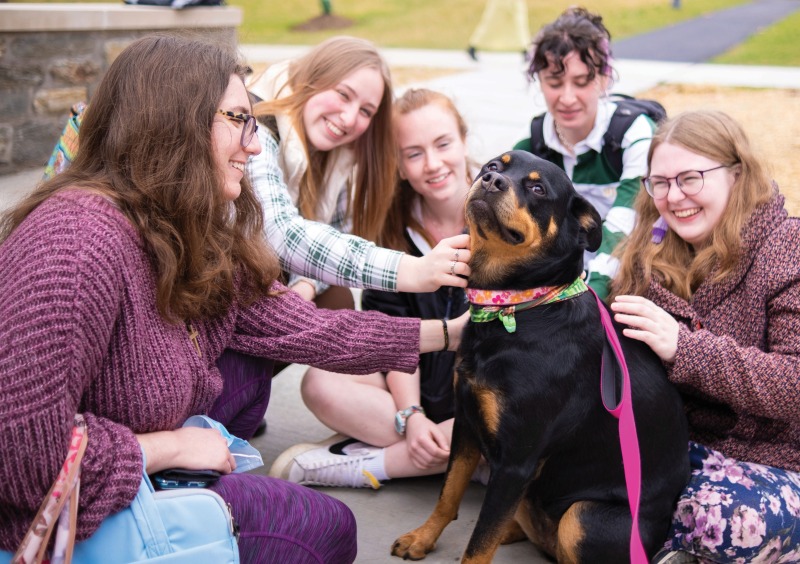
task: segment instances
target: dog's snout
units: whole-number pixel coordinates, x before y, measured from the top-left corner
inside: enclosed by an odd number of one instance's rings
[[[492,171],[493,172],[488,172],[481,177],[482,188],[488,192],[505,191],[509,189],[509,184],[504,176],[496,172]]]

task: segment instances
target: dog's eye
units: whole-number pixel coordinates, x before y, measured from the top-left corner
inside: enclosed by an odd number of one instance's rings
[[[495,162],[491,162],[487,164],[485,168],[489,171],[497,171],[498,169],[498,167],[496,163]]]
[[[529,191],[538,196],[546,196],[546,191],[543,185],[536,183],[530,183],[527,187]]]

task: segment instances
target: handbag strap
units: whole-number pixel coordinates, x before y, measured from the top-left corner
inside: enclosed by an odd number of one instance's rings
[[[11,560],[12,564],[28,564],[43,561],[51,534],[63,516],[65,523],[60,527],[56,537],[58,549],[66,551],[64,561],[69,564],[74,546],[78,500],[80,466],[86,447],[88,439],[85,421],[81,414],[76,414],[67,456],[57,477],[44,499],[36,516]],[[65,507],[68,501],[70,506]]]
[[[145,547],[148,559],[177,552],[170,542],[169,536],[154,498],[154,489],[146,471],[146,461],[143,450],[143,475],[137,495],[133,500],[130,507]]]

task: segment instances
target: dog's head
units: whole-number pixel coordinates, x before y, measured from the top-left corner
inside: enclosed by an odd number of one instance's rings
[[[466,203],[467,224],[471,238],[470,287],[486,289],[520,289],[569,283],[582,273],[584,250],[594,251],[599,247],[602,235],[600,216],[594,207],[576,192],[566,173],[557,166],[525,151],[511,151],[491,160],[483,166],[471,188]]]

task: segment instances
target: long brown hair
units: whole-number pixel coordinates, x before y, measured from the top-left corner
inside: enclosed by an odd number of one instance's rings
[[[303,123],[303,111],[306,103],[312,96],[332,88],[349,75],[362,68],[374,68],[380,72],[384,83],[383,96],[367,130],[353,143],[356,165],[355,189],[351,201],[351,209],[353,233],[368,240],[376,240],[382,229],[394,189],[395,153],[393,149],[391,114],[393,92],[389,68],[372,43],[363,39],[346,36],[337,36],[322,42],[304,56],[291,62],[288,73],[288,84],[292,93],[279,99],[257,103],[253,111],[260,118],[278,113],[289,115],[306,152],[309,165],[300,185],[298,205],[301,214],[308,219],[315,219],[318,203],[327,189],[324,182],[329,152],[311,151]]]
[[[250,185],[243,179],[241,194],[233,203],[224,201],[221,174],[214,162],[211,137],[212,121],[233,74],[244,79],[245,68],[230,49],[195,40],[160,35],[141,38],[125,49],[111,65],[89,104],[80,128],[78,156],[67,170],[44,183],[3,218],[0,236],[4,240],[37,206],[54,193],[66,187],[90,190],[107,196],[137,228],[148,247],[157,277],[157,306],[162,317],[169,321],[222,315],[236,298],[246,302],[266,293],[279,271],[278,261],[262,237],[262,210]],[[235,295],[235,278],[242,276],[242,295]]]
[[[412,206],[416,193],[408,181],[399,176],[399,167],[395,180],[397,186],[394,194],[394,198],[386,219],[386,223],[378,242],[382,246],[409,253],[411,250],[405,236],[405,227],[410,227],[422,235],[432,247],[437,243],[421,223],[414,218],[412,212]],[[466,144],[468,129],[466,122],[456,107],[451,98],[442,93],[424,88],[406,90],[402,96],[395,101],[393,108],[393,119],[395,120],[431,104],[436,104],[453,116],[456,122],[461,140]],[[467,159],[467,178],[470,178],[470,167],[478,168],[471,159]],[[399,146],[394,149],[399,153]]]
[[[712,282],[717,282],[729,276],[737,266],[741,249],[741,232],[754,210],[770,200],[773,190],[769,176],[763,162],[753,150],[743,129],[734,119],[720,111],[703,110],[682,113],[660,125],[652,140],[648,155],[648,167],[655,149],[664,142],[677,145],[727,166],[739,165],[741,169],[733,185],[723,218],[712,231],[709,245],[696,253],[691,245],[669,230],[660,245],[652,242],[652,227],[659,215],[652,198],[642,189],[635,202],[637,221],[631,234],[615,253],[621,258],[620,270],[612,285],[612,297],[622,294],[645,295],[653,275],[669,291],[687,300],[717,267]]]

